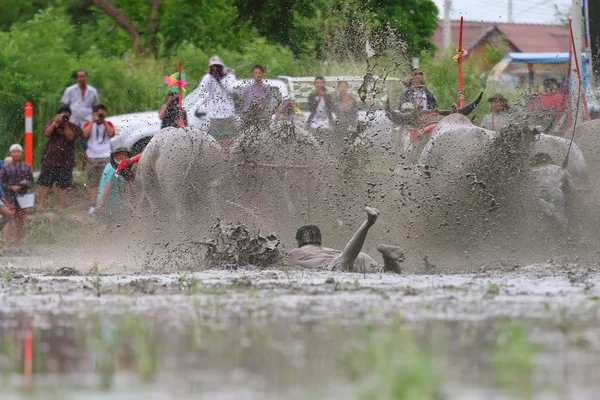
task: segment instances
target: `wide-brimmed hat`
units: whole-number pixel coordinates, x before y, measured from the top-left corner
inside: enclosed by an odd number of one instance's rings
[[[221,57],[215,56],[214,56],[210,58],[209,63],[208,62],[209,67],[213,65],[219,65],[224,67],[224,64],[220,58]]]

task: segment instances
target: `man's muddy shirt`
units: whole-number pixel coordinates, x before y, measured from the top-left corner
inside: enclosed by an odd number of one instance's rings
[[[337,250],[316,245],[309,244],[289,251],[285,258],[284,263],[291,267],[297,267],[316,270],[324,270],[343,271],[342,258],[342,252]],[[354,262],[353,269],[349,272],[374,272],[379,269],[378,265],[371,257],[364,253],[359,253]]]

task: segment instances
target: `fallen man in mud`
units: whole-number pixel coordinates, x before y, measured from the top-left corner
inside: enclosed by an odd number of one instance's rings
[[[366,206],[367,218],[347,244],[342,252],[330,248],[322,247],[322,241],[320,229],[314,225],[305,225],[299,228],[296,234],[296,239],[299,247],[288,252],[285,259],[285,264],[291,267],[297,267],[311,269],[324,269],[336,271],[356,272],[360,273],[386,271],[401,273],[400,263],[404,261],[404,254],[399,247],[379,244],[376,249],[382,254],[384,262],[383,268],[368,255],[361,252],[369,229],[375,224],[379,214],[379,210]]]

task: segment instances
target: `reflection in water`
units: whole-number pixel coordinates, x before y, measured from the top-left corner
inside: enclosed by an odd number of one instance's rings
[[[401,375],[412,384],[434,388],[437,382],[453,398],[459,398],[466,393],[464,388],[513,392],[522,394],[531,393],[533,387],[551,389],[555,394],[574,386],[583,389],[598,389],[600,365],[599,349],[586,339],[584,333],[597,335],[592,326],[571,327],[576,334],[568,334],[549,322],[535,321],[536,329],[525,329],[532,321],[517,324],[500,321],[432,321],[413,323],[394,323],[390,326],[350,325],[334,321],[308,322],[278,318],[250,316],[223,320],[208,318],[201,312],[193,313],[186,318],[172,318],[168,309],[149,318],[131,314],[113,315],[36,315],[33,319],[33,382],[35,393],[73,393],[79,390],[106,390],[109,398],[125,393],[124,398],[132,398],[149,389],[179,398],[220,395],[224,398],[270,398],[320,396],[335,398],[362,391],[362,380],[373,383],[373,374],[378,379],[377,390],[393,387]],[[24,314],[2,314],[0,318],[0,381],[1,387],[18,391],[23,384],[25,330],[30,317]]]

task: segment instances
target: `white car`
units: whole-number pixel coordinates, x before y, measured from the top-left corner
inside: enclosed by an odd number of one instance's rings
[[[115,127],[116,134],[111,140],[113,146],[117,145],[128,149],[134,155],[140,153],[149,142],[154,134],[160,130],[161,122],[158,116],[158,110],[154,111],[142,112],[107,117],[107,120],[113,123]],[[201,103],[202,99],[200,87],[198,87],[183,98],[182,104],[187,113],[188,125],[192,127],[196,127],[203,131],[208,131],[209,123]],[[265,79],[264,83],[273,88],[274,100],[278,104],[282,99],[289,96],[287,85],[283,81],[276,79]],[[251,79],[237,80],[234,86],[234,102],[236,105],[236,112],[238,108],[239,110],[241,94],[244,88],[252,83]]]

